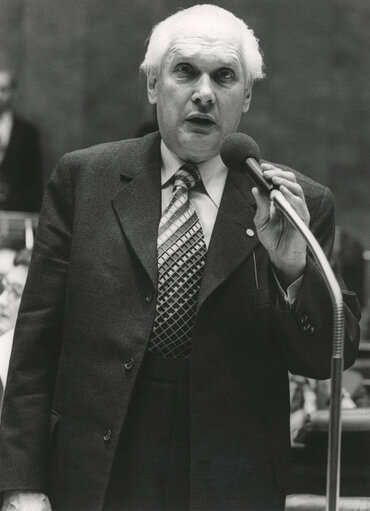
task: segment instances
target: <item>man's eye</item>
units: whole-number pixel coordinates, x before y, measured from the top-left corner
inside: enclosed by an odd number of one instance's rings
[[[191,65],[183,63],[176,65],[176,70],[178,74],[185,76],[189,75],[193,73],[193,69]]]
[[[234,78],[234,74],[232,70],[225,68],[224,69],[220,69],[217,73],[217,79],[221,80],[222,81],[228,81],[233,79]]]

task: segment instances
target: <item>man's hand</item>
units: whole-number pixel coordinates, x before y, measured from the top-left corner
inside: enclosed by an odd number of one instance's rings
[[[259,239],[268,252],[277,276],[282,284],[286,287],[303,274],[306,262],[306,243],[302,236],[294,229],[285,217],[264,194],[254,187],[252,192],[256,200],[257,210],[254,219]],[[263,163],[261,166],[265,177],[271,180],[274,185],[279,187],[280,191],[305,223],[308,226],[310,217],[302,188],[297,182],[294,173],[277,168],[270,164]]]
[[[9,491],[4,493],[4,500],[2,508],[2,511],[52,511],[52,509],[48,497],[42,493],[31,491]]]

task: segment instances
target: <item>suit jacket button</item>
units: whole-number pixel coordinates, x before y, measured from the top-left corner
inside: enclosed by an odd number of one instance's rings
[[[301,318],[300,319],[302,325],[306,323],[308,319],[308,316],[306,314],[302,314]]]
[[[249,237],[253,237],[255,234],[253,230],[253,229],[248,228],[247,230],[246,228],[246,235]]]
[[[153,298],[153,294],[150,292],[146,295],[145,299],[147,303],[151,303],[151,302]]]
[[[103,437],[104,441],[107,442],[111,439],[112,433],[112,432],[110,428],[106,428],[104,432]]]
[[[129,371],[130,370],[132,369],[134,364],[134,360],[131,358],[124,361],[124,368]]]

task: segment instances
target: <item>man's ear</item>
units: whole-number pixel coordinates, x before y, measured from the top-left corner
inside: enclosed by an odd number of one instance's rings
[[[147,91],[148,99],[150,104],[156,104],[157,102],[157,78],[155,74],[151,71],[150,71],[147,78]]]
[[[252,95],[252,87],[248,87],[245,91],[245,95],[244,97],[242,109],[243,113],[247,113],[249,109],[251,101]]]

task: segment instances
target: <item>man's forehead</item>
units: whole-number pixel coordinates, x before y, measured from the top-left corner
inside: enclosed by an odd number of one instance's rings
[[[201,38],[181,38],[183,37],[174,39],[171,43],[168,51],[166,60],[174,62],[184,59],[189,60],[201,58],[203,60],[225,66],[239,66],[242,59],[242,54],[239,45],[228,44],[224,41],[215,39],[216,40],[205,40]]]
[[[191,57],[199,55],[216,58],[218,56],[231,63],[236,63],[242,61],[242,36],[240,27],[229,21],[223,25],[218,22],[201,24],[197,19],[196,23],[191,23],[187,22],[181,24],[182,30],[171,30],[167,52],[167,57],[173,57],[179,55],[185,57]]]

